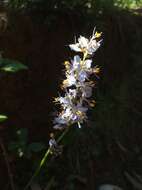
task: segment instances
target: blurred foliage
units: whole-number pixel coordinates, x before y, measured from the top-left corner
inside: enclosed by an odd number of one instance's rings
[[[1,71],[10,72],[18,72],[18,71],[27,69],[29,68],[25,65],[17,61],[5,58],[0,58],[0,69]]]
[[[96,10],[94,9],[100,10],[104,8],[107,9],[114,7],[127,8],[135,8],[141,5],[142,5],[142,0],[69,0],[71,1],[65,0],[25,0],[5,0],[7,1],[3,1],[9,6],[13,8],[19,9],[23,8],[43,10],[66,10],[64,9],[73,10],[77,10],[75,9],[84,10]]]
[[[7,118],[8,117],[4,115],[0,115],[0,122],[2,122],[6,120]]]
[[[32,154],[32,153],[36,153],[42,151],[44,148],[45,150],[45,145],[43,143],[39,142],[33,142],[29,144],[28,141],[28,129],[26,128],[22,128],[18,130],[17,129],[16,135],[17,133],[16,138],[16,140],[15,141],[11,141],[9,144],[9,150],[16,153],[18,157],[23,157],[23,156],[28,159],[31,158]]]

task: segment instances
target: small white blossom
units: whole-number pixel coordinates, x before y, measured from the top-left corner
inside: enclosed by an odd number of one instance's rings
[[[82,36],[81,35],[78,39],[79,44],[81,48],[86,48],[88,46],[89,40],[86,38]]]
[[[69,89],[69,91],[68,95],[70,99],[75,98],[77,94],[77,93],[76,89]]]
[[[78,56],[74,56],[74,58],[72,62],[73,66],[72,64],[72,68],[75,70],[76,68],[77,70],[80,69],[80,64],[81,60],[80,56],[76,55]]]
[[[98,32],[94,33],[93,31],[93,34],[90,40],[82,36],[81,35],[78,39],[78,43],[72,44],[71,44],[68,46],[72,49],[71,50],[78,52],[85,52],[90,55],[91,55],[100,47],[102,40],[97,41],[96,39],[100,37],[101,35],[101,33],[96,33]]]
[[[76,85],[76,79],[74,75],[72,73],[71,75],[67,75],[67,81],[68,87],[74,85]]]
[[[62,115],[62,118],[66,119],[70,117],[72,113],[71,110],[71,108],[69,107],[67,108],[66,108]]]
[[[82,52],[83,49],[87,49],[88,47],[89,40],[86,38],[82,36],[81,35],[78,39],[78,43],[69,45],[69,47],[73,50],[77,52]]]
[[[79,44],[78,43],[76,44],[71,44],[68,46],[72,49],[71,50],[78,52],[81,52],[81,48],[79,48]]]
[[[49,143],[50,148],[54,146],[56,147],[57,145],[57,141],[56,143],[55,139],[51,139],[50,138]]]
[[[84,61],[84,65],[83,65],[85,69],[90,69],[91,68],[92,60],[88,59]]]
[[[70,102],[70,100],[66,97],[60,97],[56,99],[61,103],[59,104],[69,104]]]
[[[60,116],[62,115],[59,115],[59,116],[55,118],[53,123],[56,124],[56,123],[61,124],[66,124],[66,120],[65,119]]]
[[[80,82],[84,82],[87,78],[88,76],[86,71],[82,70],[81,70],[78,75],[78,79]]]

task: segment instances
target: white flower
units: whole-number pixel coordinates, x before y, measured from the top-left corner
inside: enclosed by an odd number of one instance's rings
[[[88,49],[86,50],[88,50],[88,54],[92,55],[95,51],[96,52],[99,47],[100,47],[102,40],[101,40],[97,42],[95,38],[92,38],[89,43],[88,45]]]
[[[95,32],[94,30],[93,34],[90,40],[82,36],[81,35],[78,39],[78,43],[72,44],[71,44],[68,46],[72,49],[71,50],[78,52],[85,52],[90,55],[91,55],[100,47],[101,43],[102,40],[99,41],[95,40],[101,36],[101,33],[94,33]]]
[[[78,39],[78,43],[74,44],[70,44],[69,47],[73,50],[77,52],[81,52],[84,50],[82,49],[87,49],[88,47],[89,40],[86,38],[82,36],[81,35]]]
[[[58,117],[55,118],[53,123],[55,124],[57,124],[53,127],[57,129],[58,128],[63,125],[68,125],[68,124],[70,121],[70,117],[72,113],[70,108],[67,108],[65,109],[60,113]]]
[[[91,68],[92,60],[88,59],[84,61],[84,65],[83,65],[85,69],[90,69]]]
[[[79,45],[81,49],[89,47],[88,46],[89,40],[86,38],[82,36],[81,35],[78,39]]]
[[[73,66],[72,64],[73,67],[71,68],[74,70],[78,69],[76,70],[80,69],[80,65],[81,59],[78,55],[76,56],[74,56],[74,60],[72,62]]]
[[[80,50],[79,45],[78,43],[76,44],[71,44],[68,46],[72,49],[71,50],[78,52],[81,52],[81,48]]]
[[[61,103],[59,104],[69,104],[70,102],[68,98],[66,97],[60,97],[56,99]]]
[[[62,115],[62,118],[66,119],[69,118],[72,113],[70,107],[66,108]]]
[[[69,107],[67,108],[62,112],[61,117],[62,118],[63,118],[66,123],[67,126],[69,123],[74,123],[77,118],[77,116],[75,114],[73,109],[71,108],[73,107]]]
[[[66,123],[65,119],[60,116],[62,115],[60,115],[54,119],[53,123],[56,124],[56,123],[61,124],[66,124]]]
[[[69,91],[68,95],[70,99],[75,98],[77,94],[77,93],[76,89],[69,89]]]
[[[87,74],[83,69],[82,71],[80,71],[78,75],[78,79],[80,82],[84,82],[87,78],[88,75]]]
[[[51,139],[50,138],[49,143],[50,148],[58,146],[57,145],[57,141],[56,143],[55,139]]]
[[[74,75],[75,74],[69,74],[71,75],[67,75],[67,77],[66,82],[68,87],[76,84],[76,79]]]

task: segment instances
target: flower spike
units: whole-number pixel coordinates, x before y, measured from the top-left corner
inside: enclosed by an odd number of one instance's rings
[[[83,53],[83,57],[82,59],[79,55],[75,55],[73,59],[70,61],[66,61],[64,62],[65,70],[65,77],[66,77],[62,84],[62,89],[65,91],[64,96],[59,96],[59,97],[55,99],[61,106],[61,110],[53,122],[55,125],[54,124],[54,129],[63,129],[70,125],[77,123],[79,128],[80,128],[82,123],[86,120],[87,120],[87,112],[89,107],[94,107],[96,102],[88,99],[92,96],[92,89],[94,85],[94,82],[90,81],[90,76],[93,74],[97,75],[99,73],[99,69],[97,66],[93,67],[92,64],[92,59],[89,58],[90,55],[93,55],[100,46],[102,40],[97,41],[99,37],[100,38],[102,33],[95,32],[95,28],[92,36],[90,39],[85,38],[87,37],[80,36],[75,44],[70,44],[69,47],[76,52],[81,52]]]

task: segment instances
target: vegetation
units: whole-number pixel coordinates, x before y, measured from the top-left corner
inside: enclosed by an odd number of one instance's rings
[[[3,11],[7,10],[10,19],[6,30],[0,33],[1,45],[0,49],[4,50],[6,57],[11,57],[11,59],[1,58],[0,63],[1,77],[0,84],[2,91],[0,95],[0,120],[1,124],[0,129],[2,131],[1,138],[1,149],[5,156],[10,180],[7,179],[7,174],[0,174],[4,180],[1,186],[4,190],[9,189],[24,189],[36,169],[39,165],[47,149],[52,129],[52,110],[54,110],[53,97],[57,96],[61,77],[62,63],[67,56],[72,57],[72,53],[66,52],[66,45],[70,43],[75,35],[84,34],[89,35],[95,24],[100,31],[103,31],[103,42],[102,47],[95,56],[94,60],[101,68],[100,80],[97,89],[94,90],[94,97],[96,101],[96,107],[91,110],[88,115],[89,120],[81,129],[74,127],[62,138],[63,152],[60,156],[51,156],[48,162],[44,162],[44,166],[31,182],[29,189],[33,190],[40,189],[58,190],[62,189],[73,190],[78,189],[93,190],[102,184],[106,183],[115,184],[125,189],[141,188],[142,168],[141,162],[142,156],[141,124],[142,120],[141,99],[142,89],[141,85],[142,79],[142,58],[141,51],[142,35],[141,13],[142,0],[74,0],[70,1],[66,0],[18,0],[10,0],[8,1],[3,1],[4,6]],[[25,65],[15,61],[15,58],[22,61]],[[3,163],[3,157],[1,157],[0,164]],[[5,181],[11,181],[7,186]],[[25,72],[16,72],[23,69]],[[1,171],[6,171],[3,167]],[[26,64],[29,68],[27,71]]]
[[[91,0],[70,0],[72,1],[64,0],[60,0],[62,1],[56,0],[52,1],[52,0],[47,1],[45,0],[8,0],[8,5],[12,7],[13,8],[23,8],[38,9],[53,10],[53,9],[57,10],[66,9],[70,9],[70,10],[78,8],[82,9],[91,9],[93,10],[94,8],[97,9],[118,7],[123,8],[131,8],[138,7],[141,5],[142,1],[140,0],[95,0],[97,1]]]

